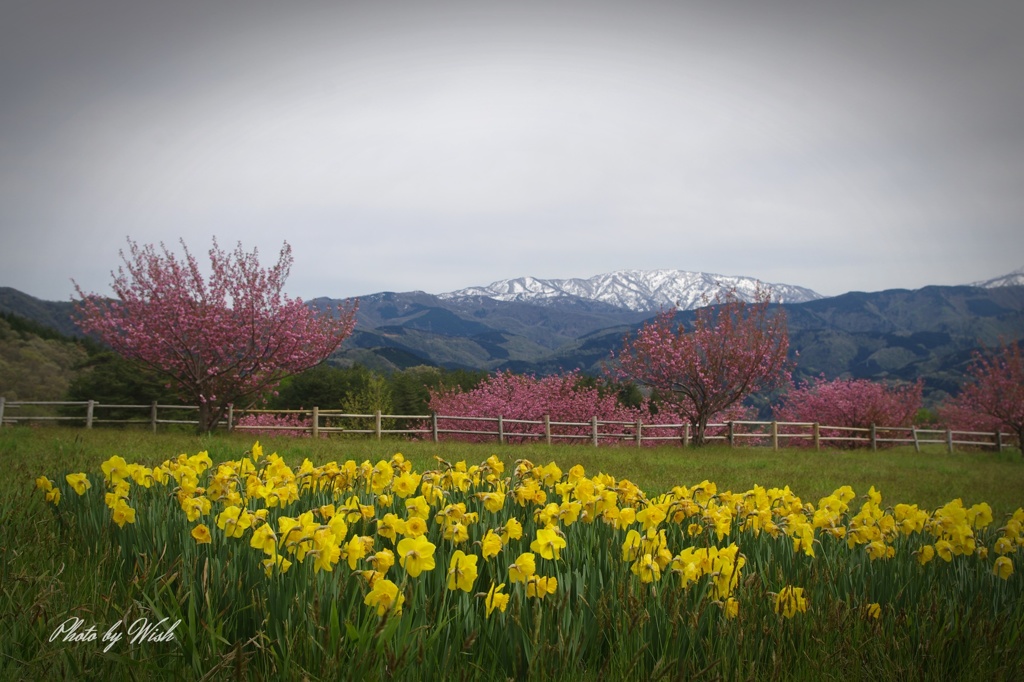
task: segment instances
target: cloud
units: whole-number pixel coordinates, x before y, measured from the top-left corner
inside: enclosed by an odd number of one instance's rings
[[[212,234],[275,254],[285,238],[294,246],[294,291],[306,298],[414,289],[438,292],[520,275],[572,278],[622,268],[677,268],[754,276],[834,292],[981,280],[1019,267],[1024,209],[1024,90],[1019,68],[1024,52],[1017,35],[1024,13],[1017,4],[851,3],[593,3],[205,3],[188,0],[147,6],[110,0],[97,3],[19,3],[0,37],[0,152],[0,224],[12,237],[0,260],[6,282],[39,296],[64,298],[69,275],[100,290],[126,234],[143,243],[184,239],[201,252]]]

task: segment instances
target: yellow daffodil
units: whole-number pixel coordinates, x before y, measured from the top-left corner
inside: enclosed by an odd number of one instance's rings
[[[412,538],[405,538],[398,543],[397,549],[400,565],[406,570],[410,577],[418,577],[421,572],[433,570],[435,566],[434,552],[436,547],[423,536]]]
[[[657,582],[661,577],[661,568],[659,564],[649,552],[640,557],[632,564],[631,571],[640,578],[641,582],[646,583]]]
[[[508,544],[510,540],[519,540],[522,536],[522,524],[514,517],[510,517],[499,530],[499,534],[504,544]]]
[[[627,532],[627,534],[622,546],[622,560],[628,562],[634,561],[638,556],[641,544],[641,537],[639,531],[632,529]]]
[[[265,573],[267,577],[271,577],[274,574],[275,567],[279,573],[286,573],[291,566],[293,562],[289,560],[283,555],[279,554],[266,559],[261,562],[264,567]]]
[[[1013,561],[1007,556],[1000,556],[995,560],[993,568],[993,574],[1004,580],[1008,580],[1014,571]]]
[[[514,583],[521,582],[525,583],[536,572],[535,555],[532,553],[522,553],[508,569],[510,582]]]
[[[1009,554],[1015,551],[1015,543],[1010,537],[1002,536],[996,540],[994,547],[995,553],[1001,556]]]
[[[501,537],[489,528],[481,543],[482,555],[486,561],[491,558],[496,557],[503,547]]]
[[[410,472],[404,472],[394,479],[392,486],[393,493],[403,500],[408,498],[413,495],[419,487],[421,480],[421,475]]]
[[[125,503],[123,499],[112,509],[112,519],[119,527],[123,527],[125,523],[134,524],[135,522],[136,510]]]
[[[114,455],[107,460],[101,463],[101,469],[107,482],[111,484],[117,483],[130,475],[130,471],[127,463],[124,458],[118,455]]]
[[[423,495],[406,499],[405,502],[406,509],[410,517],[418,517],[424,520],[428,519],[430,515],[430,506]]]
[[[203,496],[199,497],[186,497],[179,502],[182,509],[186,514],[186,518],[191,522],[195,522],[202,515],[209,513],[211,506],[211,502],[208,497]]]
[[[191,535],[195,540],[197,544],[209,544],[213,541],[209,527],[205,524],[198,524],[191,530]]]
[[[354,536],[349,541],[346,546],[345,553],[350,570],[355,570],[358,560],[366,556],[366,545],[360,536]]]
[[[476,494],[479,499],[483,502],[485,509],[493,513],[497,513],[504,507],[506,495],[502,492],[491,491],[493,492],[481,492]]]
[[[263,551],[266,555],[271,555],[276,554],[278,537],[270,524],[264,523],[254,531],[250,540],[250,547]]]
[[[993,519],[992,508],[986,503],[982,502],[974,505],[967,510],[967,521],[971,528],[976,529],[981,529],[986,527],[992,523]]]
[[[245,510],[235,506],[228,506],[217,518],[217,525],[228,537],[241,538],[247,528],[251,527],[252,515]]]
[[[85,473],[74,473],[65,475],[66,481],[79,496],[83,495],[92,486]]]
[[[557,590],[557,578],[553,576],[548,577],[533,575],[526,582],[526,591],[527,597],[542,599],[549,594],[554,594]]]
[[[803,595],[803,587],[785,586],[775,597],[773,606],[775,613],[780,613],[787,619],[793,618],[796,614],[806,612],[808,605],[807,599]]]
[[[423,536],[427,531],[427,524],[426,520],[418,516],[412,516],[406,520],[404,526],[404,534],[406,538],[417,538]]]
[[[486,609],[485,618],[488,618],[494,610],[496,608],[504,613],[507,607],[509,601],[510,595],[500,592],[506,585],[502,583],[495,586],[493,583],[487,594],[485,601],[485,605]]]
[[[536,539],[531,543],[530,548],[542,557],[549,560],[558,560],[560,557],[560,550],[566,546],[566,540],[560,536],[559,531],[553,527],[542,528],[537,531]]]
[[[378,616],[383,616],[389,612],[395,615],[401,615],[405,598],[393,581],[382,578],[374,580],[372,589],[364,599],[364,604],[376,608]]]
[[[653,528],[657,528],[666,517],[665,509],[660,505],[649,505],[636,513],[636,521],[642,525],[643,530],[647,531]]]
[[[870,603],[865,606],[865,616],[870,619],[878,620],[881,616],[881,605],[878,603]]]
[[[475,581],[477,577],[477,563],[478,557],[475,555],[467,555],[460,550],[456,550],[452,556],[448,572],[447,586],[449,590],[453,590],[460,589],[466,592],[471,592]]]
[[[373,565],[376,572],[382,575],[386,574],[389,569],[394,565],[395,559],[394,553],[388,549],[383,549],[368,557],[367,560]]]

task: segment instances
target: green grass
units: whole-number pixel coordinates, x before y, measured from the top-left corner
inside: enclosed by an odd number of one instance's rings
[[[73,471],[98,472],[101,463],[115,453],[129,461],[152,465],[175,456],[207,450],[214,462],[240,457],[252,444],[252,436],[240,434],[195,435],[190,433],[134,430],[15,427],[0,430],[0,592],[0,679],[55,679],[113,675],[125,679],[164,679],[168,666],[180,672],[182,651],[154,644],[140,661],[97,656],[88,646],[48,642],[52,630],[71,615],[109,626],[122,614],[145,615],[185,594],[174,563],[166,560],[158,570],[144,559],[133,567],[120,562],[113,552],[98,558],[59,530],[54,515],[33,485],[40,474],[55,479]],[[600,471],[631,480],[651,495],[708,480],[717,483],[719,491],[788,486],[806,502],[814,502],[843,485],[851,485],[860,497],[873,485],[883,493],[883,504],[912,503],[930,511],[958,497],[967,505],[989,502],[997,523],[1024,503],[1024,462],[1018,452],[915,453],[912,449],[819,452],[715,447],[701,449],[523,445],[512,446],[336,439],[263,438],[265,452],[276,451],[294,466],[307,457],[315,464],[348,460],[377,462],[401,451],[419,471],[437,467],[435,457],[477,464],[493,453],[509,464],[524,458],[540,465],[554,460],[564,471],[580,463],[591,476]],[[841,602],[816,612],[814,622],[780,621],[777,630],[761,627],[772,614],[752,609],[748,628],[721,630],[711,607],[693,613],[693,628],[626,599],[608,616],[612,630],[624,632],[625,651],[642,651],[659,628],[678,628],[702,661],[731,660],[731,668],[714,667],[704,675],[720,679],[845,679],[945,679],[943,665],[965,679],[1011,679],[1024,672],[1019,653],[1023,631],[1019,607],[1004,624],[985,620],[984,610],[970,609],[960,616],[894,615],[879,625],[867,624],[852,605]],[[213,644],[217,656],[205,655],[187,669],[193,679],[244,679],[257,672],[256,663],[232,643]],[[633,659],[612,655],[608,677],[631,677]],[[743,587],[760,596],[772,586],[759,580]],[[775,657],[772,647],[801,654],[785,663]],[[567,668],[553,662],[548,678],[559,679]],[[635,631],[623,626],[626,616],[646,625]],[[301,679],[302,660],[294,662],[290,678]],[[701,672],[678,667],[668,678]],[[658,669],[658,659],[645,663],[647,673]],[[602,679],[602,671],[590,671],[583,679]],[[472,667],[464,667],[458,675],[473,678]],[[992,642],[1001,652],[989,651],[984,642]],[[431,671],[431,677],[445,679],[445,672]],[[804,571],[796,559],[790,571]],[[376,635],[372,627],[358,636]],[[774,667],[757,668],[756,660]],[[560,654],[551,647],[552,662]]]

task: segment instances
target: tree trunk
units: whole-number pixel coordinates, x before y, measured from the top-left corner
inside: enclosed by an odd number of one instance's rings
[[[705,445],[706,443],[705,439],[707,426],[707,418],[699,418],[696,420],[691,422],[694,431],[693,438],[693,445],[699,447]]]
[[[197,430],[200,435],[207,434],[211,432],[215,429],[216,425],[220,418],[222,413],[216,409],[208,402],[199,401],[199,412]]]

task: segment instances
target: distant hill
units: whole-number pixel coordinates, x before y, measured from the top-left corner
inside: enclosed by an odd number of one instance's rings
[[[385,292],[360,298],[356,330],[330,360],[339,365],[360,364],[380,371],[397,370],[419,365],[546,374],[573,369],[599,374],[611,353],[653,313],[622,308],[603,301],[565,294],[536,300],[502,300],[478,294],[436,296],[422,292]],[[985,286],[933,286],[915,290],[892,290],[868,293],[852,292],[839,296],[781,304],[787,315],[791,349],[797,361],[796,377],[826,376],[926,381],[926,394],[935,400],[956,391],[974,349],[1024,338],[1024,288],[1009,277],[987,282]],[[71,321],[72,303],[41,301],[11,288],[0,288],[0,311],[12,312],[72,336],[80,333]],[[320,297],[308,303],[319,308],[349,302]],[[684,324],[693,318],[693,310],[677,313]]]
[[[807,378],[823,374],[828,378],[843,377],[915,381],[919,376],[926,381],[926,392],[933,400],[956,391],[974,349],[1024,338],[1024,287],[1012,286],[986,289],[973,287],[927,287],[916,291],[894,290],[872,293],[854,293],[798,304],[781,305],[787,316],[791,354],[796,363],[796,378]],[[625,334],[633,334],[640,325],[629,325],[592,332],[534,363],[510,362],[501,366],[516,371],[542,374],[576,368],[589,372],[598,372],[612,351],[621,347]],[[676,317],[685,324],[692,320],[694,312],[686,310]]]
[[[42,324],[67,336],[83,336],[72,319],[74,307],[72,302],[43,301],[9,287],[0,287],[0,312],[7,312]]]

